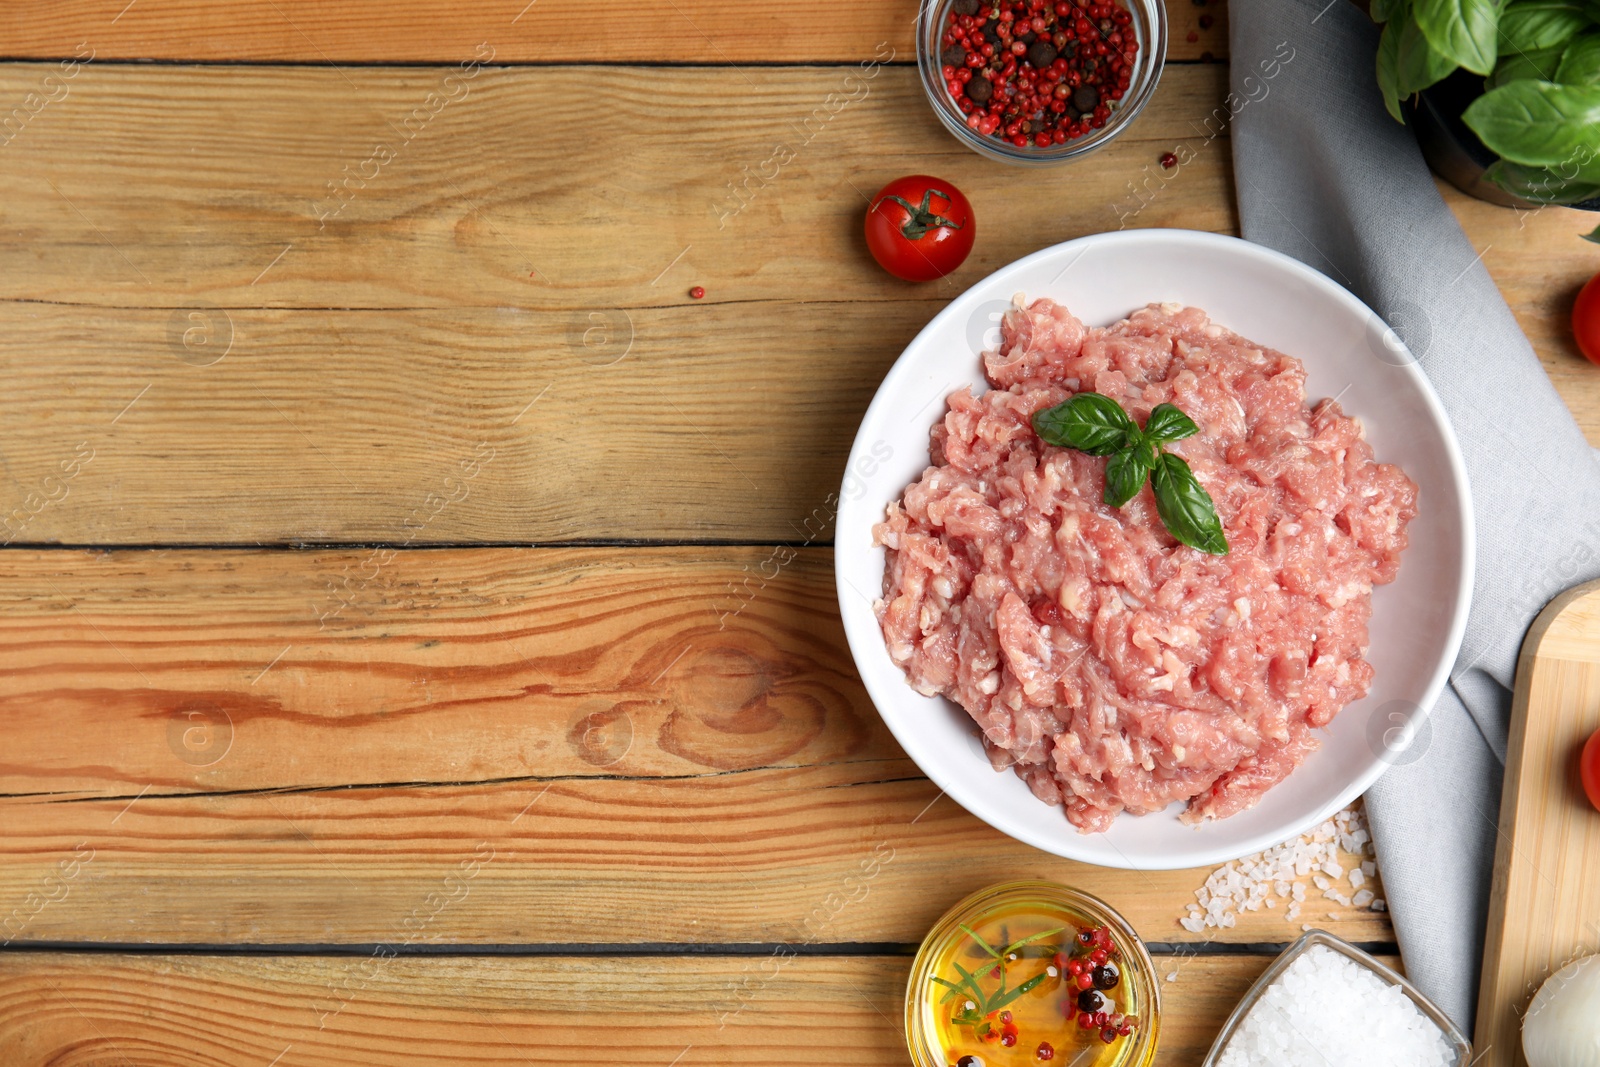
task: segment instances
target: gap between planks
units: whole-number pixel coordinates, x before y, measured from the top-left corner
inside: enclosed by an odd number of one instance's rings
[[[84,955],[321,957],[361,957],[382,954],[411,957],[458,958],[489,957],[530,958],[591,957],[762,957],[780,953],[820,957],[913,957],[920,946],[907,942],[855,942],[817,943],[807,942],[649,943],[411,944],[376,942],[348,943],[176,943],[37,941],[19,940],[0,944],[0,953],[51,953]],[[1293,944],[1287,942],[1144,942],[1152,957],[1275,957]],[[1397,943],[1386,941],[1351,942],[1361,950],[1377,956],[1398,954]]]

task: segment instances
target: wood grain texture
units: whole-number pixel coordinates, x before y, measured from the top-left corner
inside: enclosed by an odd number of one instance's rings
[[[895,1065],[907,1062],[900,1021],[910,959],[877,957],[626,959],[585,958],[367,959],[81,956],[20,953],[0,955],[0,1058],[14,1067],[265,1067],[402,1067],[448,1063],[511,1065],[587,1062],[603,1057],[661,1066],[729,1063]],[[1160,1067],[1198,1067],[1232,1006],[1270,961],[1270,956],[1156,958],[1158,972],[1179,974],[1162,988]]]
[[[1596,214],[1557,206],[1531,211],[1496,206],[1470,198],[1440,182],[1440,188],[1474,246],[1482,252],[1482,260],[1536,351],[1547,373],[1591,443],[1600,448],[1600,368],[1586,360],[1576,346],[1571,326],[1572,308],[1579,290],[1600,268],[1593,245],[1578,236],[1592,230],[1600,219]],[[1483,353],[1485,366],[1492,366],[1494,353]]]
[[[856,62],[887,41],[903,59],[914,60],[915,0],[863,4],[849,10],[804,4],[749,5],[727,0],[675,0],[658,6],[639,0],[469,0],[401,0],[380,5],[329,5],[310,0],[237,0],[223,8],[196,0],[87,0],[66,5],[44,0],[17,0],[0,7],[0,34],[6,56],[47,58],[72,55],[81,42],[89,42],[101,58],[328,63],[458,62],[487,40],[495,46],[497,61],[505,63],[597,62],[764,63]],[[1188,0],[1168,0],[1172,59],[1227,54],[1226,5],[1217,0],[1202,8]]]
[[[1594,888],[1600,884],[1600,818],[1586,800],[1579,779],[1579,757],[1584,741],[1600,727],[1600,582],[1591,582],[1563,593],[1537,618],[1524,643],[1519,661],[1499,822],[1499,831],[1474,1044],[1489,1067],[1525,1067],[1520,1038],[1522,1016],[1540,983],[1570,959],[1600,951],[1600,908]]]
[[[1175,67],[1137,125],[1087,166],[1040,172],[997,167],[962,148],[935,124],[907,68],[880,69],[857,100],[831,116],[823,102],[846,89],[840,69],[719,70],[574,68],[485,71],[407,144],[394,132],[440,83],[440,70],[88,67],[0,153],[0,218],[16,238],[0,244],[0,372],[8,382],[7,418],[0,423],[0,512],[20,542],[540,541],[599,538],[790,540],[839,484],[852,434],[883,372],[942,304],[988,272],[1043,245],[1128,223],[1233,230],[1227,144],[1195,136],[1223,93],[1223,67]],[[944,282],[914,287],[888,277],[860,243],[862,198],[912,162],[961,185],[986,223],[970,261]],[[480,442],[496,451],[472,492],[419,527],[401,525]],[[380,140],[400,153],[319,230],[326,183],[362,166]],[[550,109],[549,100],[583,97],[630,129],[626,167],[583,109]],[[48,66],[0,66],[0,97],[32,90]],[[95,456],[65,491],[42,485],[86,441]],[[745,184],[780,142],[795,144],[796,158],[769,183]],[[1150,179],[1160,155],[1187,137],[1197,156],[1176,175]],[[736,96],[738,109],[703,107]]]
[[[916,941],[959,896],[1005,877],[1055,877],[1106,897],[1152,941],[1198,941],[1177,923],[1209,871],[1126,873],[1058,860],[1004,837],[941,796],[890,739],[855,676],[840,628],[828,550],[737,548],[412,550],[379,557],[365,552],[7,550],[0,559],[0,737],[0,939],[204,943],[386,942],[474,856],[487,856],[468,896],[428,919],[426,938],[443,943]],[[1317,902],[1302,917],[1354,940],[1388,940],[1386,916]],[[1288,941],[1299,933],[1279,909],[1241,915],[1228,941]],[[973,773],[989,773],[974,739]]]

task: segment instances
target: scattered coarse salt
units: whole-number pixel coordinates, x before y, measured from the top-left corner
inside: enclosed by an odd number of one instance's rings
[[[1355,907],[1362,908],[1366,907],[1375,899],[1375,895],[1370,889],[1361,889],[1356,892],[1352,898],[1352,903]]]
[[[1165,977],[1165,982],[1170,983],[1175,982],[1179,976],[1177,971],[1171,971]]]
[[[1240,1022],[1217,1061],[1220,1067],[1453,1067],[1457,1056],[1444,1034],[1401,989],[1349,957],[1323,945],[1312,945],[1270,984]]]
[[[1384,912],[1387,910],[1386,901],[1381,898],[1375,898],[1370,905],[1370,910],[1377,912]]]
[[[1363,815],[1359,808],[1346,809],[1298,838],[1214,869],[1195,893],[1196,903],[1187,905],[1187,916],[1177,921],[1189,933],[1234,927],[1240,914],[1276,907],[1270,896],[1291,900],[1294,906],[1307,900],[1307,885],[1301,880],[1309,877],[1323,897],[1348,905],[1352,898],[1335,884],[1348,876],[1352,893],[1375,877],[1377,869]],[[1291,906],[1282,910],[1286,922],[1295,920],[1300,908]]]

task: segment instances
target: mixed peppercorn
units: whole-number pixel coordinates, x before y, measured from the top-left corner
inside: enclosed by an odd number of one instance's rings
[[[1139,47],[1130,12],[1112,0],[953,0],[942,31],[940,60],[943,82],[970,129],[1020,147],[1060,145],[1107,125],[1113,104],[1123,98],[1130,84]]]
[[[1069,986],[1077,990],[1076,1000],[1070,998],[1062,1004],[1063,1015],[1074,1016],[1081,1029],[1097,1031],[1102,1041],[1109,1044],[1118,1037],[1131,1034],[1138,1021],[1137,1016],[1113,1011],[1114,1005],[1104,994],[1120,985],[1121,973],[1115,959],[1119,952],[1107,926],[1078,931],[1077,942],[1085,955],[1068,957],[1065,953],[1058,954],[1056,962]]]

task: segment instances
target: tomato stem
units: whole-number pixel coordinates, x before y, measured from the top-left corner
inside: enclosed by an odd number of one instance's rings
[[[901,227],[901,234],[909,241],[919,241],[931,229],[942,227],[960,230],[962,225],[931,211],[931,198],[936,195],[952,206],[954,200],[945,192],[930,188],[925,190],[921,205],[916,207],[900,196],[888,195],[880,198],[879,205],[884,200],[895,201],[907,210],[909,217]]]

